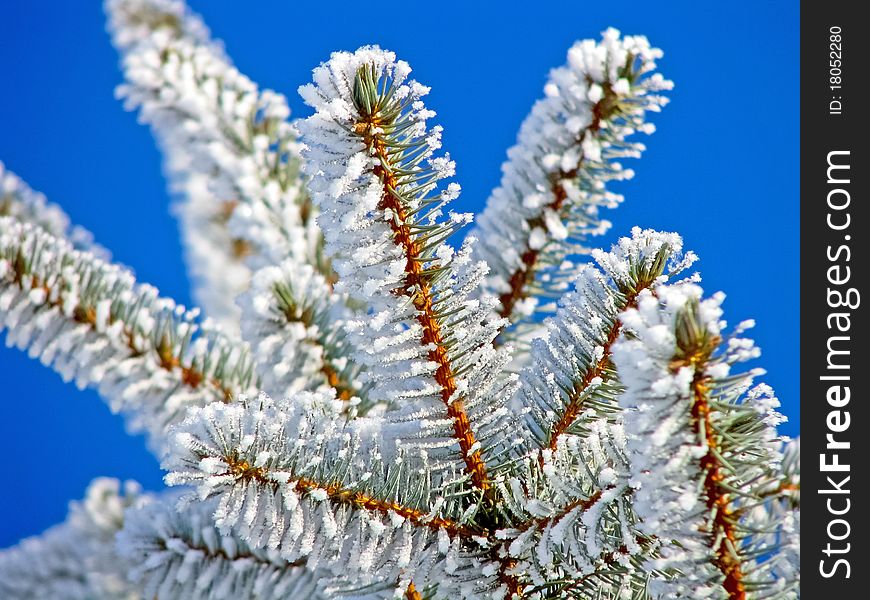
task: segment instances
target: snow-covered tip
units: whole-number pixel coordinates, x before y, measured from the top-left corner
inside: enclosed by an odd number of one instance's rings
[[[630,237],[621,237],[608,253],[602,250],[593,250],[591,254],[599,266],[612,280],[622,294],[635,294],[651,285],[664,283],[691,266],[698,258],[692,251],[683,254],[683,239],[677,234],[633,227]]]
[[[391,132],[398,123],[408,123],[418,136],[426,131],[426,119],[434,116],[434,112],[426,109],[421,98],[429,93],[429,88],[407,78],[412,70],[406,61],[398,60],[393,52],[381,49],[377,46],[365,46],[354,52],[334,52],[329,60],[313,70],[314,82],[300,87],[299,91],[305,102],[316,110],[316,118],[307,121],[325,126],[329,123],[351,126],[351,133],[360,136],[383,136]],[[432,147],[439,147],[435,142],[441,130],[435,129]]]
[[[331,256],[340,279],[338,287],[365,302],[371,301],[377,310],[381,305],[372,295],[388,295],[396,288],[414,287],[413,283],[404,281],[409,270],[426,271],[445,266],[454,252],[443,241],[470,220],[470,216],[451,213],[439,222],[443,205],[458,196],[458,186],[452,183],[443,191],[438,191],[438,181],[453,174],[454,166],[447,156],[432,155],[440,146],[441,127],[427,127],[426,120],[434,115],[421,101],[429,88],[407,78],[411,68],[404,61],[397,61],[394,54],[376,47],[364,47],[353,53],[338,52],[314,71],[314,83],[300,87],[302,98],[317,111],[298,125],[303,137],[304,170],[310,175],[309,191],[321,211],[319,222],[326,238],[326,253]]]
[[[612,346],[613,357],[624,391],[619,404],[628,411],[625,418],[629,449],[633,452],[632,471],[638,480],[637,505],[649,531],[662,535],[662,528],[674,526],[673,514],[691,509],[699,500],[694,484],[701,471],[695,447],[697,440],[691,426],[691,410],[694,400],[692,384],[697,368],[705,369],[718,342],[719,302],[707,300],[704,309],[708,318],[702,321],[686,319],[687,311],[700,306],[702,288],[691,284],[658,287],[654,295],[647,290],[640,294],[636,307],[626,311],[621,318],[626,333]]]
[[[498,296],[501,302],[500,313],[517,325],[535,311],[539,298],[562,294],[576,273],[577,265],[564,261],[569,255],[587,252],[586,239],[605,232],[611,224],[600,217],[600,208],[612,208],[622,201],[622,196],[607,189],[609,182],[632,178],[633,171],[622,166],[621,159],[640,157],[645,145],[627,139],[635,132],[653,133],[654,127],[645,120],[648,112],[656,112],[668,102],[661,92],[671,88],[671,83],[653,72],[662,53],[641,36],[621,36],[615,29],[606,30],[600,41],[586,40],[578,42],[569,50],[567,64],[551,71],[544,97],[536,102],[520,129],[517,144],[508,151],[508,161],[504,163],[502,181],[492,194],[478,222],[479,244],[476,257],[485,260],[491,267],[485,290]]]

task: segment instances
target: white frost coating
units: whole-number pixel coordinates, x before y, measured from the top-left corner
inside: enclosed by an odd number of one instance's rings
[[[306,569],[303,563],[294,565],[283,560],[275,550],[252,548],[236,536],[218,531],[211,521],[213,503],[194,503],[179,511],[176,504],[178,494],[168,494],[160,498],[149,498],[127,512],[123,529],[118,536],[118,553],[131,565],[130,578],[142,591],[142,597],[169,600],[247,598],[270,600],[293,598],[316,600],[323,597],[317,591],[317,576]]]
[[[300,265],[292,260],[286,260],[277,267],[264,267],[255,273],[249,290],[239,298],[239,305],[242,310],[241,329],[243,339],[251,345],[255,367],[260,378],[260,387],[272,396],[285,397],[303,390],[330,390],[346,402],[356,406],[360,402],[359,370],[347,357],[352,352],[342,326],[351,314],[344,303],[333,293],[325,279],[311,265]]]
[[[113,42],[122,56],[125,83],[117,91],[128,109],[139,109],[140,120],[150,125],[162,148],[172,189],[181,199],[174,207],[181,221],[188,264],[195,281],[194,296],[207,315],[222,324],[228,332],[238,331],[239,311],[233,300],[248,287],[251,270],[289,258],[318,265],[317,249],[319,237],[298,175],[298,151],[285,97],[269,90],[261,90],[233,66],[219,43],[210,39],[206,25],[179,0],[106,0]]]
[[[439,192],[437,182],[453,173],[447,158],[432,155],[440,146],[440,127],[427,127],[426,120],[434,115],[420,100],[429,89],[407,78],[410,68],[391,53],[375,47],[364,47],[354,53],[340,52],[314,70],[314,83],[299,88],[302,96],[317,112],[299,125],[305,144],[303,151],[312,199],[320,209],[319,224],[325,233],[326,249],[340,278],[336,287],[368,308],[345,326],[358,350],[352,358],[367,369],[363,377],[370,401],[396,408],[389,417],[397,421],[425,421],[429,426],[426,437],[417,443],[428,447],[431,457],[460,472],[463,468],[451,419],[446,417],[445,404],[461,400],[484,456],[495,450],[493,439],[506,428],[507,400],[516,385],[513,377],[498,377],[508,358],[507,352],[495,350],[491,343],[503,321],[491,317],[495,300],[486,296],[478,301],[469,298],[478,288],[487,267],[470,259],[472,239],[456,253],[444,241],[469,220],[468,216],[450,213],[441,221],[442,207],[458,195],[458,186],[451,184]],[[438,357],[436,343],[450,350]]]
[[[9,216],[21,221],[35,224],[56,237],[67,239],[77,250],[87,251],[104,260],[110,260],[110,254],[106,249],[94,242],[92,233],[77,225],[72,225],[68,216],[59,206],[48,201],[44,195],[31,189],[22,179],[6,168],[0,160],[0,217]]]
[[[122,485],[117,479],[99,478],[90,483],[84,501],[71,503],[67,520],[38,536],[26,539],[17,546],[0,552],[0,596],[5,600],[45,599],[70,600],[141,600],[138,589],[127,581],[127,562],[119,557],[115,551],[114,538],[124,523],[124,511],[140,497],[139,485],[129,481]]]
[[[341,403],[322,393],[303,392],[281,402],[264,396],[231,404],[218,403],[191,410],[187,419],[175,429],[173,445],[164,465],[169,485],[193,485],[200,500],[214,499],[211,505],[220,532],[238,534],[252,548],[270,549],[287,562],[304,560],[308,568],[330,573],[337,579],[329,587],[336,593],[351,582],[362,586],[403,578],[405,572],[413,572],[421,587],[436,582],[442,590],[469,590],[468,598],[487,597],[478,593],[492,588],[493,578],[468,579],[486,560],[465,551],[442,557],[438,536],[439,527],[425,525],[433,519],[451,517],[455,505],[437,502],[425,470],[425,459],[419,452],[402,453],[397,465],[383,461],[379,440],[395,439],[391,424],[378,418],[364,417],[349,422],[341,416]],[[391,482],[413,475],[415,485],[396,490]],[[253,467],[264,447],[270,449],[269,458]],[[453,537],[459,524],[440,527]],[[409,546],[410,553],[398,550]]]
[[[764,540],[771,553],[778,552],[775,560],[768,561],[766,568],[774,579],[800,582],[800,437],[785,443],[782,452],[782,462],[777,485],[767,492],[771,494],[771,500],[765,507],[763,512],[759,511],[752,514],[760,517],[760,526],[774,532],[770,537]]]
[[[503,177],[477,221],[476,235],[482,241],[475,249],[475,258],[484,260],[491,268],[483,290],[501,298],[500,312],[515,325],[532,315],[542,292],[563,293],[577,273],[575,265],[563,261],[567,255],[589,252],[584,241],[607,230],[611,224],[598,216],[601,207],[613,208],[623,199],[606,188],[609,181],[628,179],[632,173],[618,162],[621,157],[639,157],[644,145],[626,140],[636,130],[648,132],[644,120],[648,111],[657,112],[668,101],[658,93],[673,86],[653,71],[662,53],[641,36],[621,36],[617,30],[607,29],[598,43],[592,40],[579,41],[569,50],[567,64],[552,71],[544,89],[545,97],[537,101],[520,128],[517,144],[508,151],[508,161],[502,165]]]
[[[673,519],[676,514],[699,514],[702,500],[698,494],[698,483],[703,477],[700,460],[707,448],[697,446],[697,436],[690,425],[694,368],[684,365],[675,371],[670,366],[679,350],[675,331],[677,314],[691,301],[699,301],[703,290],[693,285],[681,285],[675,288],[663,286],[656,290],[658,298],[647,292],[640,295],[637,308],[628,310],[622,317],[623,324],[634,336],[620,339],[614,346],[613,355],[621,381],[626,390],[620,400],[622,406],[631,411],[625,422],[629,448],[632,453],[632,484],[638,487],[635,497],[635,509],[642,520],[644,530],[667,540],[678,539],[689,543],[684,550],[674,550],[666,546],[661,551],[666,558],[676,554],[673,560],[681,559],[680,564],[700,563],[694,576],[703,581],[716,575],[712,565],[703,566],[711,550],[697,531],[702,519]]]
[[[304,143],[305,169],[311,177],[309,185],[313,200],[321,208],[320,223],[325,232],[327,253],[336,257],[335,266],[340,278],[339,286],[353,297],[369,304],[374,314],[395,309],[396,302],[391,291],[404,284],[406,257],[394,240],[390,222],[398,220],[398,216],[386,212],[381,204],[384,188],[373,169],[378,163],[377,157],[369,155],[362,136],[344,130],[365,119],[354,106],[353,87],[357,70],[366,65],[375,65],[379,79],[389,79],[396,88],[395,96],[407,104],[408,143],[421,141],[424,162],[440,145],[440,128],[426,129],[426,118],[435,115],[423,107],[420,98],[429,90],[415,81],[404,82],[410,68],[403,61],[396,62],[394,54],[375,47],[365,47],[354,53],[334,53],[329,61],[314,69],[314,83],[300,88],[300,95],[317,112],[299,124]]]
[[[440,153],[441,129],[426,124],[434,115],[422,102],[429,89],[409,79],[410,67],[377,47],[335,54],[300,91],[316,113],[301,124],[306,144],[297,148],[284,98],[258,88],[235,70],[200,20],[179,0],[107,0],[112,36],[123,55],[126,83],[119,91],[153,128],[164,149],[173,188],[189,198],[177,205],[208,309],[244,335],[237,341],[95,255],[61,212],[0,167],[0,323],[8,339],[80,385],[92,385],[161,451],[169,485],[191,486],[161,498],[120,499],[117,484],[98,484],[66,524],[0,555],[0,597],[136,600],[282,598],[410,599],[412,581],[421,597],[436,599],[594,598],[611,600],[728,599],[766,600],[795,598],[800,577],[799,444],[777,436],[779,402],[769,387],[750,383],[760,373],[732,374],[735,363],[756,358],[760,351],[743,334],[750,321],[723,335],[722,294],[702,301],[697,275],[674,281],[694,260],[677,235],[637,229],[606,252],[585,249],[586,238],[607,228],[598,211],[619,201],[607,182],[633,176],[618,161],[643,150],[627,136],[655,130],[644,116],[666,102],[657,94],[671,85],[651,72],[660,53],[640,38],[621,38],[615,30],[571,48],[566,66],[556,69],[521,133],[479,230],[486,239],[479,249],[471,236],[457,251],[445,241],[471,220],[446,208],[459,194],[450,157]],[[553,319],[502,330],[537,309],[557,310]],[[312,199],[299,186],[302,149]],[[591,253],[596,265],[575,263],[576,252]],[[510,367],[511,348],[502,342],[523,342]]]
[[[635,307],[622,314],[623,328],[632,335],[623,335],[614,346],[613,357],[625,391],[621,397],[631,462],[630,484],[636,488],[634,508],[641,521],[640,530],[662,539],[661,558],[649,562],[653,568],[678,569],[682,574],[669,581],[657,580],[650,585],[655,598],[730,598],[729,591],[743,581],[751,581],[762,590],[778,589],[786,599],[797,597],[796,582],[787,568],[788,558],[776,553],[776,544],[769,536],[747,535],[758,527],[787,537],[795,525],[791,511],[786,519],[771,515],[770,505],[782,502],[781,477],[777,472],[782,461],[781,442],[772,425],[778,423],[777,402],[766,385],[747,390],[755,374],[729,375],[731,366],[754,356],[750,339],[721,345],[721,293],[702,300],[702,288],[690,283],[658,286],[653,294],[643,290]],[[731,544],[727,537],[734,538],[742,558],[733,559],[723,544]],[[743,506],[755,507],[745,515],[722,518]],[[740,489],[746,496],[735,496],[725,485]],[[678,539],[680,547],[668,543]]]
[[[247,346],[224,335],[208,323],[198,324],[196,311],[187,310],[168,299],[159,297],[156,288],[138,283],[128,270],[102,261],[45,232],[42,228],[6,217],[0,220],[0,310],[0,329],[7,330],[6,345],[18,347],[54,369],[67,381],[74,380],[78,387],[95,387],[113,410],[124,414],[132,431],[146,431],[154,448],[161,448],[168,425],[182,418],[188,406],[229,400],[255,383]]]
[[[315,474],[328,466],[323,461],[338,458],[327,453],[344,449],[343,460],[352,460],[351,468],[378,458],[379,448],[373,440],[382,429],[378,419],[360,419],[351,430],[341,414],[342,405],[332,395],[320,392],[301,392],[278,402],[265,395],[231,404],[215,403],[192,411],[173,434],[171,453],[166,457],[167,481],[171,485],[194,484],[201,498],[219,495],[221,501],[215,508],[216,524],[225,532],[235,527],[254,546],[279,546],[284,535],[302,535],[295,528],[293,516],[285,517],[285,509],[294,511],[303,496],[321,500],[325,486],[314,485],[297,489],[297,483],[307,475],[331,484],[330,478]],[[284,557],[293,560],[311,553],[303,551],[291,556],[292,549],[287,549]],[[363,442],[355,431],[366,431],[368,441]],[[365,447],[348,448],[352,441]],[[250,495],[248,489],[254,487],[258,494]],[[262,461],[263,452],[268,449],[268,456]]]

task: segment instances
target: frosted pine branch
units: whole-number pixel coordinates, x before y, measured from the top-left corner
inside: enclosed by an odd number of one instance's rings
[[[377,419],[359,419],[347,425],[341,415],[341,404],[323,395],[303,393],[288,401],[276,402],[265,396],[232,405],[214,404],[192,413],[178,431],[168,465],[170,484],[194,484],[201,498],[218,498],[214,516],[222,531],[238,531],[252,546],[274,548],[288,561],[305,560],[305,566],[333,572],[334,576],[364,585],[403,580],[412,572],[418,585],[487,589],[491,580],[468,582],[477,571],[473,567],[480,562],[461,542],[473,542],[475,534],[485,539],[485,531],[463,519],[457,501],[446,501],[428,479],[424,452],[399,452],[395,464],[385,461],[377,440],[390,440],[389,425]]]
[[[555,449],[559,435],[583,428],[587,423],[614,413],[621,388],[612,363],[611,349],[621,333],[620,314],[634,306],[640,293],[644,290],[653,288],[689,267],[697,257],[691,252],[682,257],[682,241],[679,236],[634,228],[631,238],[622,238],[609,253],[592,252],[599,268],[589,265],[582,267],[575,281],[575,289],[563,297],[555,316],[545,321],[543,335],[532,344],[530,365],[522,372],[524,405],[531,408],[530,426],[540,446]]]
[[[124,524],[124,511],[141,497],[138,484],[125,482],[122,495],[120,481],[101,477],[92,482],[83,501],[71,503],[67,521],[52,528],[40,536],[24,540],[18,547],[0,552],[0,596],[7,600],[23,600],[29,598],[46,598],[70,600],[139,600],[141,597],[136,587],[127,582],[127,563],[119,557],[115,549],[114,537]]]
[[[360,368],[348,358],[354,353],[343,326],[353,314],[330,287],[325,278],[309,265],[299,265],[288,259],[278,267],[265,267],[254,275],[250,289],[239,300],[242,311],[241,325],[243,338],[250,341],[254,358],[264,391],[276,397],[286,397],[303,390],[329,389],[355,413],[370,408],[367,402],[360,406],[366,394],[360,382]]]
[[[582,269],[574,291],[565,296],[556,315],[545,323],[546,334],[532,346],[532,361],[522,374],[521,404],[527,408],[530,434],[525,442],[527,454],[520,471],[514,470],[502,489],[507,508],[513,514],[517,524],[496,533],[508,542],[505,550],[515,563],[513,569],[531,578],[538,587],[555,580],[565,582],[562,592],[568,596],[598,593],[644,597],[648,574],[641,566],[659,546],[657,540],[637,528],[631,500],[632,489],[618,476],[630,466],[618,402],[621,386],[611,362],[611,347],[620,335],[619,314],[633,305],[639,292],[660,285],[689,266],[695,255],[681,256],[682,243],[678,235],[635,229],[631,238],[622,238],[609,253],[594,253],[600,270],[588,265]]]
[[[757,373],[731,374],[733,365],[759,355],[751,340],[735,336],[723,341],[722,294],[702,300],[700,288],[693,284],[658,287],[655,295],[643,291],[636,305],[622,316],[623,325],[633,334],[616,343],[613,356],[626,389],[619,403],[627,410],[625,418],[632,463],[631,483],[637,487],[635,509],[643,522],[642,529],[663,539],[660,557],[653,564],[672,573],[670,580],[656,583],[652,592],[663,598],[719,598],[728,599],[797,597],[797,580],[787,583],[778,546],[795,526],[792,516],[778,514],[770,505],[781,497],[792,497],[793,491],[776,471],[782,462],[781,443],[773,428],[783,420],[775,410],[780,404],[767,386],[750,387]]]
[[[133,582],[142,589],[142,598],[159,598],[163,600],[183,600],[192,598],[215,599],[231,597],[264,599],[302,598],[315,600],[322,597],[317,591],[317,578],[301,564],[287,563],[273,550],[251,548],[238,537],[217,530],[211,521],[212,503],[192,503],[181,509],[177,508],[178,494],[165,494],[159,498],[149,498],[126,513],[123,529],[118,536],[117,552],[130,566],[130,576]]]
[[[247,348],[240,342],[229,339],[207,323],[197,323],[197,310],[190,311],[159,295],[154,287],[137,283],[130,271],[98,259],[89,253],[75,250],[67,241],[51,236],[40,227],[5,217],[0,218],[0,326],[7,331],[6,344],[18,347],[57,371],[67,381],[73,380],[79,388],[95,387],[114,411],[124,413],[132,430],[146,432],[157,447],[162,443],[167,425],[181,419],[187,406],[230,400],[255,382]]]
[[[479,219],[475,235],[481,239],[474,256],[485,261],[491,268],[483,289],[499,298],[498,313],[511,321],[511,338],[542,302],[546,308],[567,290],[578,269],[569,256],[589,251],[586,240],[607,230],[611,224],[600,217],[600,208],[614,208],[623,198],[607,189],[607,183],[631,178],[634,172],[621,166],[620,158],[639,157],[645,146],[627,139],[634,132],[652,133],[655,127],[646,121],[646,112],[657,111],[668,101],[658,93],[672,88],[672,84],[653,71],[662,53],[641,36],[621,36],[617,30],[607,29],[598,43],[588,39],[577,43],[569,50],[567,64],[552,71],[544,89],[545,97],[537,102],[520,128],[517,145],[509,150],[500,185],[493,193]]]
[[[0,161],[0,217],[12,217],[20,221],[35,224],[54,236],[67,239],[73,247],[79,250],[87,251],[104,260],[109,260],[110,256],[108,251],[94,242],[92,233],[77,225],[73,225],[67,214],[56,204],[49,202],[43,194],[32,189],[14,173],[10,171]]]
[[[214,506],[207,503],[192,504],[178,510],[178,493],[165,493],[159,496],[141,493],[137,484],[128,481],[122,485],[115,479],[99,478],[90,485],[84,501],[72,503],[68,520],[37,537],[26,540],[20,547],[0,553],[0,591],[6,600],[30,598],[143,600],[157,597],[168,600],[196,598],[212,599],[229,597],[286,598],[322,598],[317,592],[317,577],[300,565],[284,562],[275,551],[250,549],[241,539],[219,533],[209,519]]]
[[[239,313],[233,299],[248,287],[251,271],[292,257],[297,263],[310,263],[329,276],[331,272],[320,256],[320,235],[314,224],[312,210],[299,177],[298,149],[285,98],[270,90],[261,90],[230,63],[219,42],[213,41],[202,21],[178,0],[108,0],[106,4],[114,43],[121,53],[126,83],[117,88],[128,109],[138,108],[140,120],[150,125],[163,150],[172,188],[182,199],[175,207],[181,220],[189,266],[196,282],[194,297],[209,315],[230,331],[237,329]]]
[[[110,31],[122,55],[126,81],[119,92],[157,134],[175,192],[197,289],[212,320],[177,305],[106,259],[58,208],[0,169],[0,323],[8,340],[83,387],[94,387],[134,430],[146,430],[174,489],[160,496],[118,493],[118,484],[98,483],[65,524],[0,555],[0,596],[142,599],[345,598],[372,600],[676,599],[773,600],[799,596],[800,445],[775,433],[783,418],[772,390],[734,367],[760,353],[743,334],[750,321],[725,334],[720,294],[704,299],[679,235],[635,228],[608,251],[587,248],[590,238],[609,227],[599,212],[621,201],[607,186],[632,174],[618,162],[644,149],[629,136],[653,130],[645,116],[663,106],[669,83],[652,71],[661,53],[641,37],[621,37],[614,29],[574,46],[528,117],[477,229],[456,249],[448,243],[472,218],[447,209],[460,193],[422,84],[410,79],[410,66],[375,45],[333,54],[299,91],[314,113],[293,128],[284,98],[259,88],[236,70],[204,25],[180,0],[108,0]],[[556,310],[546,321],[534,318],[537,308]]]

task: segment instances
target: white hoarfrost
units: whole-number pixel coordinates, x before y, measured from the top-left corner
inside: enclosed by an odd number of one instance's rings
[[[639,157],[645,145],[627,139],[635,132],[651,133],[655,129],[645,121],[647,112],[658,112],[668,101],[659,93],[672,88],[672,83],[653,72],[662,51],[650,45],[644,36],[623,36],[615,29],[606,30],[600,41],[586,40],[577,43],[569,50],[567,64],[553,70],[544,88],[545,97],[537,101],[520,128],[516,145],[509,150],[499,187],[494,190],[477,222],[475,258],[483,260],[491,267],[482,290],[500,298],[498,311],[515,325],[528,319],[538,306],[540,297],[557,297],[568,289],[577,272],[576,254],[588,253],[587,238],[605,232],[611,224],[600,217],[600,209],[616,207],[623,197],[607,189],[608,182],[629,179],[634,173],[622,166],[621,158]]]
[[[643,522],[643,529],[666,540],[661,555],[674,566],[686,568],[685,577],[693,582],[681,585],[676,597],[692,597],[692,591],[701,585],[706,598],[713,592],[712,582],[707,590],[703,583],[716,577],[716,568],[706,560],[711,553],[710,545],[700,531],[704,520],[704,500],[699,485],[705,474],[700,463],[707,449],[698,443],[698,436],[691,425],[691,408],[694,401],[692,385],[695,369],[689,364],[674,369],[673,363],[678,353],[676,326],[677,316],[687,303],[700,301],[701,289],[693,284],[674,287],[658,287],[655,296],[648,292],[642,293],[635,308],[629,310],[622,317],[623,324],[634,336],[618,341],[614,348],[614,359],[626,390],[619,403],[632,411],[625,419],[632,460],[631,483],[638,488],[635,495],[635,509]],[[708,317],[700,325],[709,329],[709,335],[718,335],[720,311],[717,300],[707,301],[705,307]],[[680,540],[681,547],[675,548],[669,543],[673,540]],[[691,515],[695,518],[675,518],[675,515]]]
[[[17,548],[0,553],[0,593],[4,599],[101,600],[146,600],[154,598],[169,600],[240,598],[259,598],[265,600],[284,598],[323,598],[317,591],[317,578],[301,564],[287,563],[273,550],[250,548],[242,539],[219,532],[211,522],[212,503],[195,503],[178,510],[178,492],[163,493],[159,496],[141,493],[138,484],[100,477],[92,482],[83,501],[72,503],[67,520],[39,537],[26,540]]]

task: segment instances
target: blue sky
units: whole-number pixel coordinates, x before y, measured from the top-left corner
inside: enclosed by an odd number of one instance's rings
[[[418,79],[433,88],[428,100],[445,129],[444,144],[456,161],[463,192],[456,208],[478,212],[500,174],[499,168],[525,114],[541,92],[548,69],[562,63],[573,40],[596,36],[608,26],[646,35],[666,52],[659,69],[677,84],[668,107],[653,119],[658,127],[642,160],[630,162],[637,177],[619,186],[627,201],[608,216],[615,226],[600,244],[607,245],[635,225],[679,232],[701,258],[699,265],[707,292],[726,291],[725,314],[732,324],[750,317],[758,321],[754,336],[764,352],[761,360],[790,420],[782,429],[790,435],[798,434],[799,197],[798,2],[736,2],[705,6],[697,2],[463,2],[411,3],[380,17],[378,4],[264,1],[255,3],[191,0],[241,69],[261,85],[288,94],[295,116],[309,114],[294,90],[331,51],[377,42],[410,62]],[[157,151],[148,131],[112,97],[120,78],[116,55],[105,32],[100,2],[3,2],[0,39],[0,160],[85,226],[142,280],[156,285],[165,294],[189,304],[189,289]],[[103,475],[136,479],[152,490],[161,486],[161,472],[140,437],[130,438],[93,392],[80,392],[20,352],[0,347],[0,446],[6,473],[0,495],[0,548],[63,520],[68,500],[80,497],[91,478]]]

